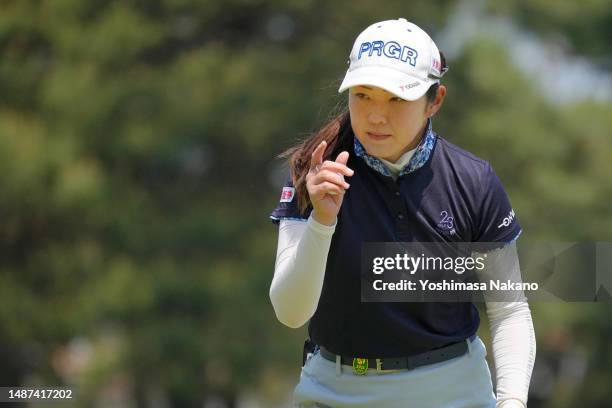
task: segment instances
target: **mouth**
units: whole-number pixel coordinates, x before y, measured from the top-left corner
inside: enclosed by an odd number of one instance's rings
[[[367,135],[370,139],[378,141],[384,140],[392,136],[389,134],[374,132],[366,132]]]

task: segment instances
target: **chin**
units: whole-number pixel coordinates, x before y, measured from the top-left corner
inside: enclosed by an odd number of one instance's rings
[[[386,149],[374,148],[366,147],[366,150],[369,155],[387,160],[391,155]]]
[[[393,156],[393,151],[392,153],[388,147],[380,143],[373,143],[365,138],[358,138],[358,139],[364,148],[368,155],[383,159],[388,160],[387,158]]]

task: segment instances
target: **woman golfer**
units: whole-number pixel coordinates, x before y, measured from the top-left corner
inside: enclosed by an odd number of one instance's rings
[[[476,334],[480,315],[472,302],[361,302],[361,254],[363,242],[463,242],[495,244],[488,258],[503,259],[495,272],[520,281],[515,242],[521,230],[500,180],[487,162],[451,144],[433,131],[431,118],[441,109],[447,88],[439,82],[447,70],[445,59],[426,32],[402,18],[372,24],[358,36],[350,54],[350,65],[338,92],[348,91],[348,110],[288,152],[291,175],[270,218],[280,226],[274,277],[270,289],[270,297],[279,322],[296,329],[308,322],[307,358],[294,394],[295,407],[525,407],[535,352],[535,340],[530,310],[522,293],[511,301],[486,301],[486,312],[490,323],[496,376],[496,393],[493,389],[484,344]]]

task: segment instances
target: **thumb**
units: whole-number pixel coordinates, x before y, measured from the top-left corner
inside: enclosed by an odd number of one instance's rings
[[[337,157],[335,161],[336,162],[345,165],[347,164],[349,156],[349,153],[346,151],[342,151]]]

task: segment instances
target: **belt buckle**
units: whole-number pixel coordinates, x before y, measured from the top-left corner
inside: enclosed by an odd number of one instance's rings
[[[367,358],[354,358],[353,360],[353,364],[352,364],[354,372],[358,375],[365,375],[368,369],[369,361]]]

